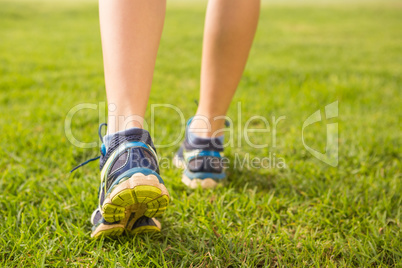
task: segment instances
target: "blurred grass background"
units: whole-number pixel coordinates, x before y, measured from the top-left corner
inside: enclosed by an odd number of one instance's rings
[[[172,197],[172,204],[162,220],[163,228],[161,234],[97,241],[90,240],[90,216],[97,203],[98,169],[96,164],[89,165],[70,176],[68,172],[75,165],[98,154],[98,149],[82,149],[72,146],[64,133],[64,121],[69,110],[79,103],[101,104],[105,99],[97,4],[92,1],[1,1],[0,16],[0,245],[0,266],[5,267],[48,266],[139,266],[189,267],[286,266],[389,266],[402,267],[401,204],[401,120],[402,6],[399,1],[308,2],[296,1],[264,2],[258,31],[248,65],[229,113],[237,126],[257,114],[268,118],[286,116],[278,125],[277,146],[273,149],[267,136],[254,134],[250,138],[255,143],[269,143],[270,147],[262,150],[251,148],[240,136],[243,146],[227,148],[226,155],[233,160],[236,154],[262,158],[272,152],[285,159],[287,169],[230,169],[228,182],[221,188],[214,191],[188,190],[180,183],[180,171],[172,168],[163,168],[162,173]],[[161,103],[175,104],[188,119],[195,111],[198,92],[203,24],[206,3],[185,1],[168,2],[166,22],[159,52],[150,104]],[[340,155],[338,167],[332,168],[313,158],[304,148],[301,141],[301,128],[304,120],[315,111],[336,100],[339,100]],[[72,130],[77,139],[87,142],[96,142],[100,111],[87,109],[75,115]],[[172,142],[180,133],[180,120],[173,111],[161,109],[156,115],[155,142],[159,144]],[[325,148],[325,126],[324,122],[311,128],[307,138],[316,148]],[[178,145],[158,150],[161,156],[171,158]],[[237,102],[242,104],[242,118],[237,117]],[[254,127],[263,127],[262,122],[255,121]]]

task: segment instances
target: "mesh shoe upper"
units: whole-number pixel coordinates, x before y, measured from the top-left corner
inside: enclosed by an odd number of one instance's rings
[[[207,177],[214,179],[221,179],[225,177],[222,161],[222,157],[223,147],[221,139],[217,138],[208,139],[194,136],[190,139],[187,133],[185,139],[176,156],[182,160],[185,165],[185,173],[190,179],[197,178],[202,179]]]
[[[100,169],[101,171],[106,162],[113,152],[122,144],[126,142],[134,141],[141,142],[149,146],[155,152],[157,151],[156,150],[153,143],[151,138],[149,132],[145,130],[136,128],[132,128],[119,133],[120,134],[113,135],[109,143],[108,149],[105,155],[102,154],[100,158]]]

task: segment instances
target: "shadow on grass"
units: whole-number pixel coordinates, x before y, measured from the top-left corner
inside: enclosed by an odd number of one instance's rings
[[[226,171],[227,177],[226,181],[223,187],[232,188],[237,192],[243,192],[245,188],[251,189],[255,189],[259,192],[269,192],[275,188],[275,182],[280,172],[278,169],[257,169],[244,167],[238,168],[228,167],[230,168]],[[234,164],[234,160],[229,156],[230,162]]]

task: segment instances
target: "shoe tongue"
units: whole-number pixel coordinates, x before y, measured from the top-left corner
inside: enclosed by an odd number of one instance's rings
[[[190,132],[188,132],[186,136],[185,143],[186,150],[187,149],[200,149],[218,151],[223,151],[223,136],[214,138],[206,138],[200,137]]]
[[[147,145],[151,147],[156,151],[150,135],[149,132],[143,129],[137,128],[131,128],[126,130],[117,132],[112,134],[105,135],[103,139],[106,148],[106,152],[110,151],[108,150],[113,150],[123,143],[129,141],[137,141],[142,142]]]

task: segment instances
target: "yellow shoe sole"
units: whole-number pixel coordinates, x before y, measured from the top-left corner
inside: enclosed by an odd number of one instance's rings
[[[161,216],[165,211],[169,203],[169,194],[164,184],[160,183],[158,179],[155,175],[145,175],[141,173],[136,173],[126,180],[115,186],[111,193],[107,195],[105,200],[101,209],[102,215],[107,222],[115,222],[123,220],[129,217],[133,213],[135,213],[135,219],[145,216],[152,218]]]
[[[100,224],[96,229],[96,230],[92,232],[91,236],[92,238],[111,237],[116,237],[121,236],[124,232],[124,226],[118,225],[111,225],[111,226],[103,224]]]

